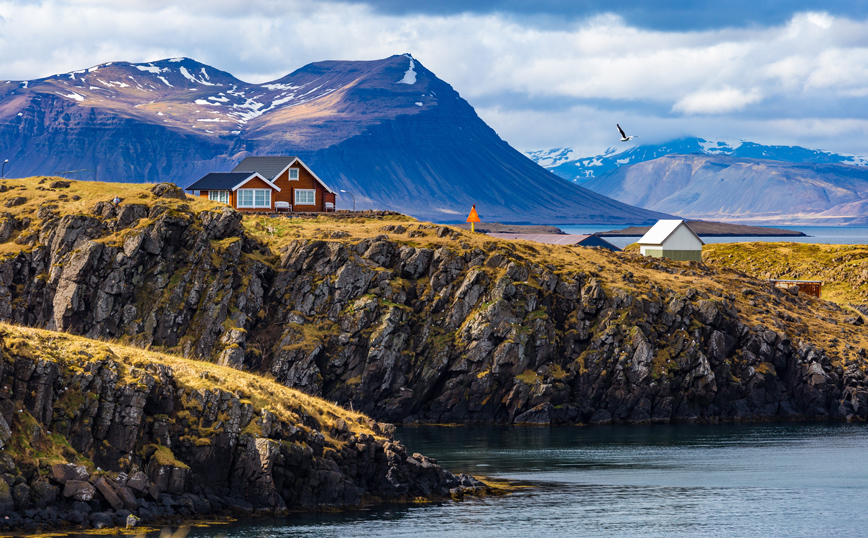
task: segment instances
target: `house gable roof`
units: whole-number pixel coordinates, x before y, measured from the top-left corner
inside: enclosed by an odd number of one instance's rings
[[[235,191],[254,178],[258,178],[266,183],[278,192],[282,190],[260,174],[248,172],[238,173],[234,171],[229,173],[210,173],[187,187],[186,190],[228,190]]]
[[[701,239],[690,227],[683,219],[665,219],[659,221],[636,242],[641,245],[660,245],[682,225],[694,236],[698,239],[703,246],[705,243]]]
[[[272,181],[291,165],[298,158],[293,156],[271,156],[267,157],[245,157],[231,172],[256,172]]]
[[[602,247],[617,251],[622,250],[605,240],[593,235],[567,234],[528,234],[506,233],[487,233],[491,237],[510,240],[524,240],[547,244],[566,245],[579,245],[589,247]]]
[[[330,193],[336,193],[324,181],[299,158],[295,156],[257,157],[245,157],[233,170],[233,172],[256,172],[268,178],[273,181],[285,171],[297,163],[303,167]]]

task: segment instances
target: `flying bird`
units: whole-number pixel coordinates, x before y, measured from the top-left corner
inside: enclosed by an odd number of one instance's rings
[[[624,131],[620,126],[619,124],[616,124],[620,133],[622,138],[621,137],[620,141],[625,142],[630,140],[636,136],[636,135],[627,136]]]

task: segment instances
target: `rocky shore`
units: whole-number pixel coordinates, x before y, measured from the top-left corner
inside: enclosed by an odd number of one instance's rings
[[[394,428],[309,397],[293,403],[289,389],[247,374],[229,372],[213,365],[180,373],[163,358],[130,348],[112,346],[51,332],[0,326],[0,529],[131,526],[211,514],[281,514],[293,509],[356,506],[378,500],[453,498],[488,492],[487,486],[470,476],[450,474],[429,457],[409,453],[393,436]],[[231,379],[235,375],[249,378],[247,386]]]

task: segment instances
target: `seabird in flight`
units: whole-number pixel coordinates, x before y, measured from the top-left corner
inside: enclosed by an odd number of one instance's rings
[[[624,131],[620,126],[619,124],[616,124],[620,133],[622,137],[620,141],[624,142],[628,141],[634,137],[636,135],[627,136]]]

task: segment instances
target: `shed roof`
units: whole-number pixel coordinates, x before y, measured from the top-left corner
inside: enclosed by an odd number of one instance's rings
[[[206,175],[186,188],[186,190],[231,190],[238,184],[244,181],[254,174],[247,172],[245,173],[210,173]]]
[[[294,156],[273,156],[261,157],[251,156],[243,159],[231,172],[256,172],[270,180],[272,180],[293,163],[298,158]]]
[[[496,238],[511,240],[524,240],[547,244],[570,245],[599,246],[616,250],[621,250],[610,243],[594,235],[568,234],[527,234],[505,233],[490,233],[486,235]]]
[[[646,244],[657,245],[661,244],[682,225],[699,240],[701,244],[705,244],[701,239],[690,227],[683,219],[664,219],[659,221],[636,242],[641,245]]]
[[[258,177],[277,191],[281,190],[267,179],[255,172],[244,172],[240,173],[234,172],[228,173],[210,173],[187,187],[186,190],[230,190],[234,191],[253,178]]]

